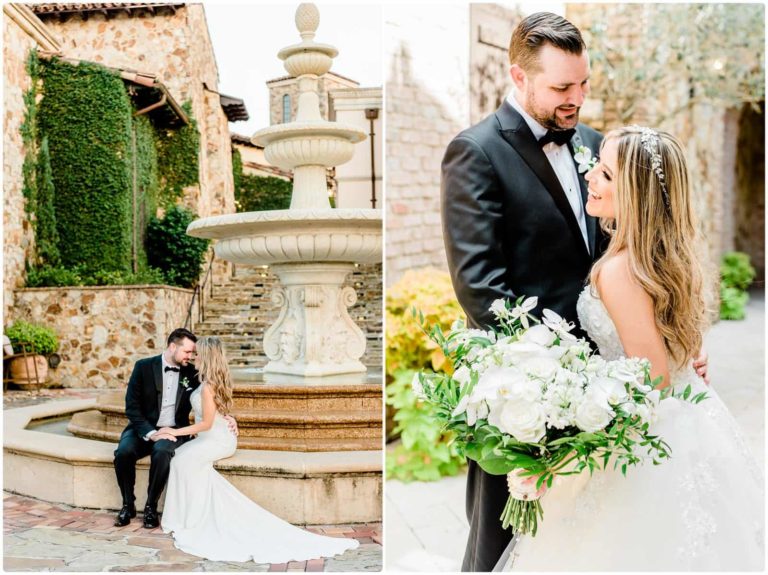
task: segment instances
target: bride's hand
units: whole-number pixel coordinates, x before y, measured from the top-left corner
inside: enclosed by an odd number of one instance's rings
[[[704,381],[708,386],[710,383],[708,372],[708,354],[702,349],[698,357],[693,360],[693,367],[696,372]]]
[[[236,420],[230,415],[226,415],[224,419],[227,421],[229,430],[236,438],[239,434],[239,432]]]
[[[540,475],[527,476],[522,475],[525,471],[521,469],[517,469],[507,474],[507,483],[510,495],[514,498],[520,500],[535,500],[540,498],[546,493],[547,489],[546,482],[543,483],[539,489],[535,488]]]
[[[158,430],[158,433],[171,436],[176,437],[176,430],[170,427],[163,427]]]

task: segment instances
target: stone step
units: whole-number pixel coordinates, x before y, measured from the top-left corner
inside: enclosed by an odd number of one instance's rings
[[[380,449],[382,436],[382,389],[379,378],[375,376],[352,380],[340,378],[324,383],[296,383],[290,378],[279,378],[280,383],[264,383],[262,374],[254,370],[235,371],[235,382],[233,386],[233,415],[238,422],[240,433],[238,444],[241,448],[304,450],[319,450]],[[115,441],[128,422],[125,413],[124,392],[111,392],[101,396],[97,403],[98,410],[74,418],[70,424],[70,432],[78,436]]]
[[[275,450],[286,451],[331,451],[378,450],[382,448],[382,440],[381,423],[367,428],[338,428],[339,433],[324,434],[315,429],[306,429],[302,434],[296,429],[281,430],[272,426],[270,434],[260,433],[260,429],[247,427],[238,419],[239,434],[237,447],[241,449]],[[118,443],[123,430],[127,424],[127,420],[116,421],[97,410],[75,413],[66,429],[77,437]],[[367,429],[369,433],[361,433]]]
[[[374,421],[381,421],[382,399],[382,386],[374,384],[328,384],[318,385],[266,384],[254,385],[235,381],[233,388],[234,409],[238,411],[245,410],[259,411],[280,410],[291,410],[299,413],[313,414],[317,417],[322,417],[322,412],[331,411],[356,411],[361,410],[372,411],[371,416]],[[103,394],[99,399],[97,408],[104,413],[124,415],[125,409],[125,394],[121,390]]]

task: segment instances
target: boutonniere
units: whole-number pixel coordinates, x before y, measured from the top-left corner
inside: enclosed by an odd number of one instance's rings
[[[592,151],[587,147],[582,145],[577,148],[574,158],[578,165],[578,173],[584,173],[592,169],[598,162],[597,158],[592,156]]]
[[[180,381],[180,384],[186,389],[188,389],[190,384],[190,383],[187,377],[183,377]]]

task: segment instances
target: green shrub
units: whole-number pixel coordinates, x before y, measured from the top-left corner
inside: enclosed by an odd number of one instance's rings
[[[232,149],[232,167],[234,188],[236,197],[239,197],[243,172],[242,157],[240,151],[233,146]]]
[[[274,177],[265,177],[246,174],[241,174],[239,188],[235,188],[235,199],[238,212],[288,209],[290,206],[292,190],[292,182]]]
[[[745,308],[749,300],[749,296],[747,292],[738,289],[733,287],[728,287],[721,284],[720,295],[720,318],[724,320],[741,320],[745,318]]]
[[[410,270],[386,292],[386,368],[388,384],[386,390],[386,404],[394,410],[394,429],[388,430],[390,436],[400,434],[401,444],[387,452],[387,476],[404,480],[436,480],[443,476],[456,474],[464,466],[464,460],[451,445],[452,435],[443,432],[433,409],[416,398],[411,389],[411,381],[416,371],[426,369],[451,373],[452,367],[438,347],[428,339],[410,312],[413,307],[423,313],[426,324],[440,324],[447,332],[454,320],[464,315],[456,299],[448,273],[430,268],[421,270]]]
[[[720,270],[722,283],[729,287],[733,287],[743,291],[747,290],[754,279],[756,273],[754,268],[751,265],[749,256],[741,252],[729,252],[723,255]]]
[[[45,327],[31,324],[22,320],[15,322],[5,330],[5,334],[10,340],[15,352],[21,351],[21,344],[25,343],[29,343],[33,344],[35,352],[41,355],[49,355],[58,351],[58,339],[55,333],[52,329]]]
[[[150,221],[147,231],[147,254],[149,265],[162,271],[168,284],[183,287],[193,287],[197,282],[201,272],[201,267],[205,259],[205,254],[209,244],[209,240],[193,237],[186,234],[187,227],[196,218],[195,214],[178,206],[169,209],[163,219],[154,218]]]
[[[745,318],[745,308],[749,300],[748,289],[755,277],[755,269],[751,266],[749,256],[741,252],[727,252],[722,259],[720,269],[721,280],[720,289],[720,318],[726,320],[740,320]]]
[[[84,285],[80,267],[68,268],[57,266],[42,266],[28,270],[26,286],[31,288],[40,287],[77,286]]]
[[[162,271],[153,268],[141,269],[136,273],[128,271],[120,271],[102,270],[90,271],[81,266],[75,266],[71,268],[59,266],[42,266],[29,270],[26,287],[53,287],[86,286],[133,285],[146,285],[165,284],[166,280]]]
[[[388,451],[386,459],[386,474],[388,478],[395,478],[405,481],[435,481],[442,477],[455,475],[463,468],[465,461],[451,441],[452,434],[443,432],[434,411],[416,398],[412,391],[411,382],[416,371],[411,370],[403,370],[396,373],[392,381],[386,386],[386,403],[396,409],[394,420],[398,423],[393,431],[400,434],[401,443]]]

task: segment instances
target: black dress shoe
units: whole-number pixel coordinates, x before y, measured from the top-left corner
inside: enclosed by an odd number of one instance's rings
[[[143,526],[149,529],[158,527],[160,523],[158,515],[156,510],[148,506],[144,510],[143,516],[144,516],[143,522]]]
[[[120,527],[130,524],[130,519],[136,517],[137,513],[135,506],[136,505],[124,503],[116,518],[114,525]]]

